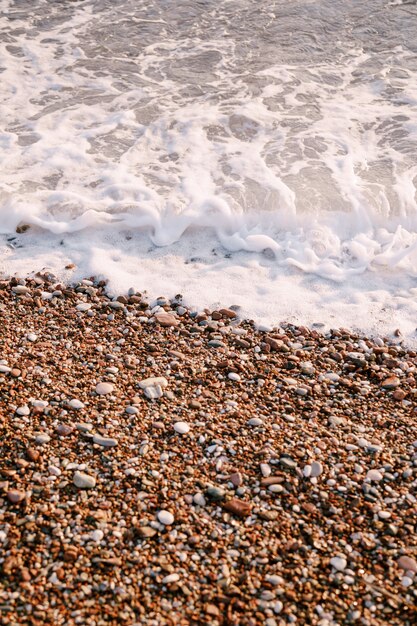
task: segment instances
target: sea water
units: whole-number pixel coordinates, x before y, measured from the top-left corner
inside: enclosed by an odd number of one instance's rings
[[[390,333],[398,327],[410,343],[417,335],[417,3],[413,0],[35,0],[0,0],[0,273],[20,275],[45,269],[68,281],[91,275],[108,278],[110,292],[124,292],[131,286],[152,296],[183,294],[187,303],[201,306],[237,305],[243,315],[272,326],[282,320],[358,328],[366,332]]]

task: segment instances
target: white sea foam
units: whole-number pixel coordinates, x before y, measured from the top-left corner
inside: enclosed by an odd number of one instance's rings
[[[251,317],[271,323],[284,319],[359,327],[366,331],[389,332],[399,326],[412,342],[416,328],[415,283],[417,272],[417,99],[416,60],[417,22],[410,19],[411,5],[374,0],[351,7],[338,0],[281,2],[238,0],[161,2],[88,0],[70,3],[0,0],[0,238],[0,271],[20,274],[45,266],[67,279],[91,274],[107,276],[114,291],[134,287],[168,295],[181,290],[189,302],[237,304]],[[32,226],[26,234],[13,235],[21,223]],[[78,265],[74,274],[61,269],[71,261]]]

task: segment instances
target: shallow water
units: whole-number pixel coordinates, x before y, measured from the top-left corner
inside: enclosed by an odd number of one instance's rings
[[[20,273],[45,266],[59,273],[64,265],[75,261],[77,269],[65,277],[95,273],[107,276],[114,291],[133,286],[166,293],[182,290],[189,299],[207,304],[233,300],[248,315],[271,322],[280,317],[389,330],[402,325],[409,336],[417,326],[414,288],[417,271],[417,5],[414,1],[264,0],[86,1],[0,0],[0,234],[0,270]],[[19,223],[32,226],[28,233],[9,240]]]

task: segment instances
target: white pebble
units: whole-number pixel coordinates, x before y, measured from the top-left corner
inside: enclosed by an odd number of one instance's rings
[[[271,474],[271,468],[269,464],[265,463],[261,463],[260,465],[260,469],[263,477],[269,477]]]
[[[43,444],[48,443],[50,440],[51,439],[49,435],[45,433],[46,434],[39,434],[39,435],[35,437],[35,442],[42,445]]]
[[[162,397],[163,393],[162,387],[159,385],[153,385],[145,388],[144,391],[145,396],[149,399],[157,399],[161,397]]]
[[[401,580],[402,587],[403,586],[407,588],[413,584],[413,579],[407,576],[403,576]]]
[[[332,557],[330,560],[330,565],[335,569],[338,571],[343,571],[347,566],[347,561],[345,557],[341,557],[337,556],[336,557]]]
[[[322,466],[321,462],[317,461],[313,461],[311,465],[311,477],[313,478],[317,477],[322,474],[323,470],[323,466]]]
[[[96,389],[95,390],[98,395],[104,395],[108,394],[112,392],[114,388],[112,384],[107,382],[101,382],[96,385]]]
[[[274,604],[273,609],[276,614],[279,614],[283,609],[283,603],[280,601],[278,601]]]
[[[173,573],[164,577],[162,581],[163,584],[167,584],[171,583],[176,582],[180,579],[180,577],[177,573]]]
[[[27,287],[23,285],[17,285],[11,288],[14,293],[19,295],[29,293],[30,289]]]
[[[172,513],[166,510],[162,510],[158,512],[157,517],[158,521],[164,525],[170,525],[174,523],[174,517]]]
[[[249,419],[247,423],[251,426],[259,426],[263,424],[263,420],[257,417],[255,417],[250,419]]]
[[[83,488],[87,489],[90,488],[94,488],[96,484],[96,480],[95,477],[91,476],[79,471],[74,472],[73,480],[74,484],[79,488]]]
[[[80,409],[84,408],[84,403],[77,399],[71,399],[68,404],[70,408],[77,410]]]
[[[101,436],[97,434],[93,436],[93,443],[105,447],[113,447],[117,445],[117,440],[113,438],[109,438]]]
[[[193,497],[193,501],[196,505],[201,506],[205,506],[206,504],[206,500],[203,494],[201,493],[196,493]]]
[[[190,430],[190,426],[187,422],[179,421],[180,422],[176,422],[173,427],[176,432],[180,434],[185,434],[189,432]]]
[[[33,342],[35,342],[37,339],[37,335],[33,333],[29,333],[27,336],[28,341]]]
[[[98,528],[91,533],[91,538],[94,542],[98,543],[99,542],[103,539],[104,535],[104,532]]]
[[[228,378],[233,381],[240,381],[241,379],[240,375],[234,372],[231,372],[228,374]]]
[[[80,302],[76,307],[76,311],[77,310],[81,312],[85,312],[92,308],[92,304],[84,302]]]
[[[375,469],[372,469],[368,471],[366,475],[366,479],[369,481],[378,482],[382,480],[383,479],[383,475],[382,474],[379,470]]]
[[[17,408],[16,413],[21,416],[27,416],[30,414],[30,410],[28,406],[26,405],[20,406],[22,407]]]

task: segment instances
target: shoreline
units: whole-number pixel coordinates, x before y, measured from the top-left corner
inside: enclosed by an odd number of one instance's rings
[[[138,292],[112,299],[105,293],[105,281],[84,280],[73,286],[58,284],[40,273],[30,280],[0,280],[0,442],[0,543],[2,624],[19,624],[208,624],[265,625],[304,624],[327,626],[342,624],[413,626],[417,610],[417,543],[415,539],[417,458],[415,351],[381,339],[371,340],[340,329],[328,333],[289,324],[263,332],[228,308],[190,313],[180,300],[159,300],[153,308]]]

